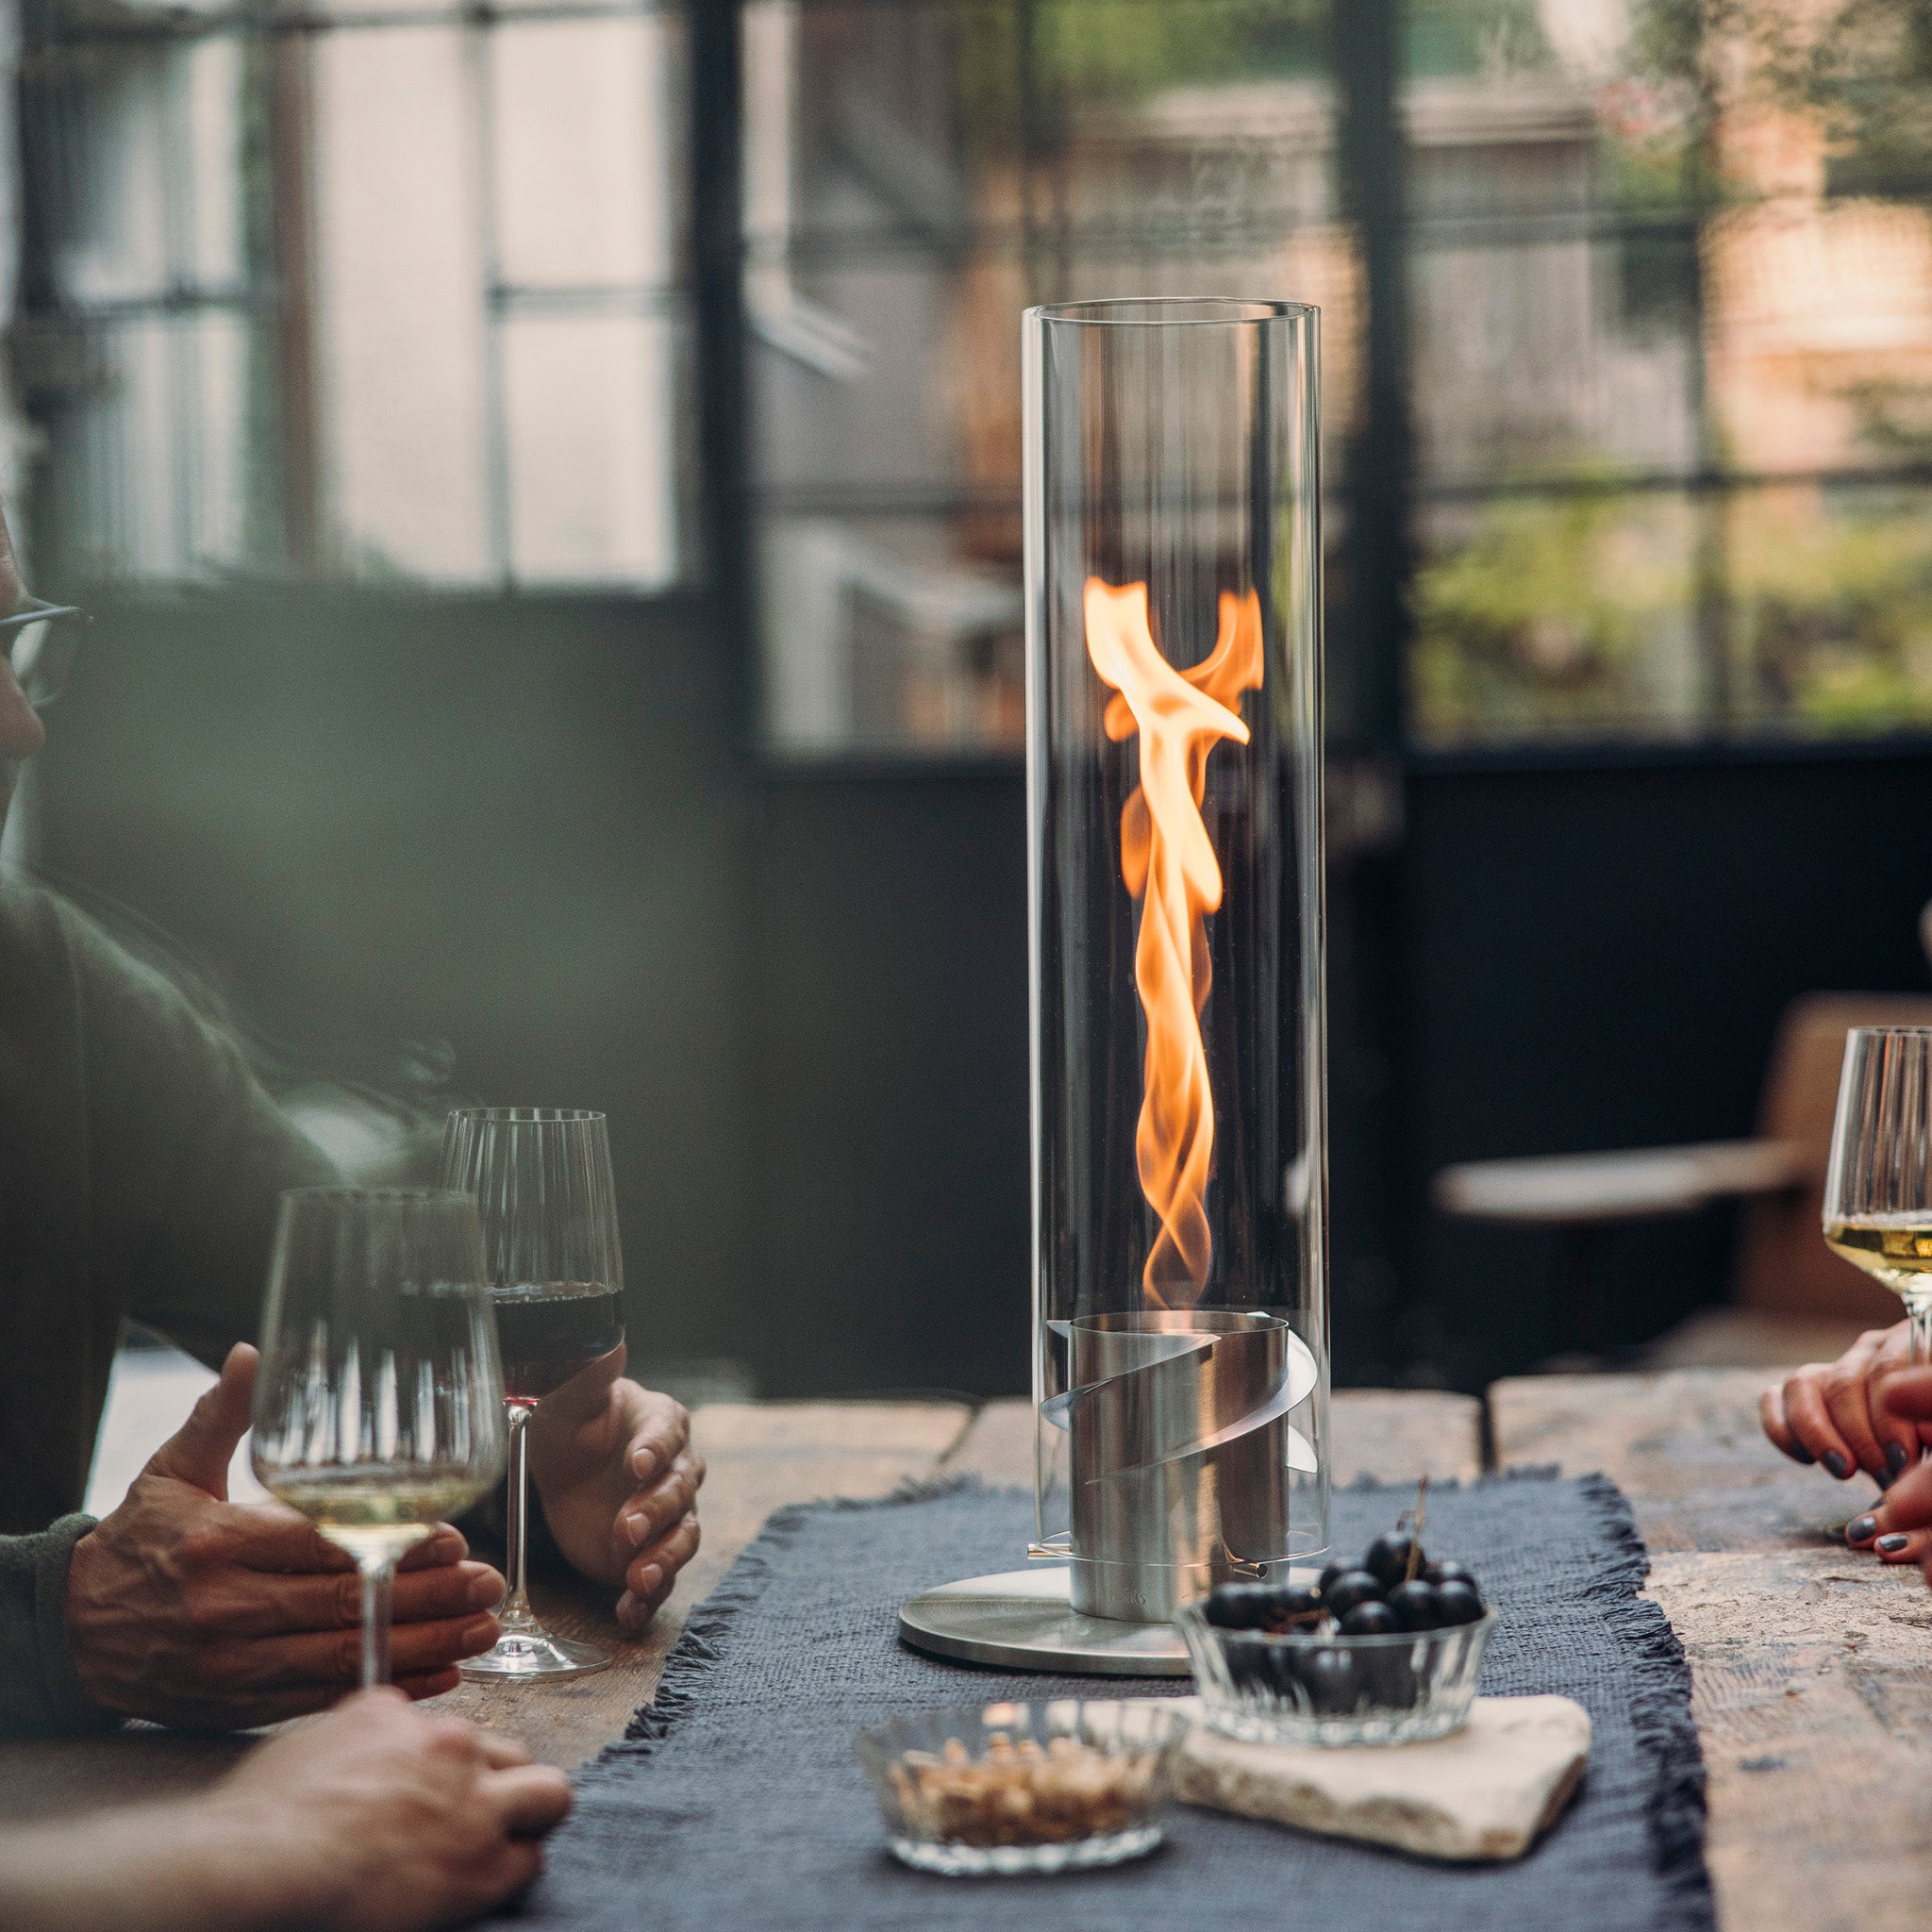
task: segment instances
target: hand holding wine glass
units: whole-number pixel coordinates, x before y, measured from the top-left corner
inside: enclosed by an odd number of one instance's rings
[[[1900,1294],[1910,1324],[1910,1360],[1914,1366],[1932,1364],[1932,1028],[1858,1027],[1847,1035],[1824,1201],[1824,1236],[1833,1251]]]
[[[417,1190],[311,1189],[284,1195],[263,1318],[261,1359],[255,1387],[253,1465],[263,1485],[354,1557],[362,1581],[362,1684],[389,1680],[389,1593],[397,1558],[483,1495],[504,1464],[501,1372],[475,1202],[461,1193]]]

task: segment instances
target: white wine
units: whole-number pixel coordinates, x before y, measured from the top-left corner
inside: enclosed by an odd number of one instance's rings
[[[357,1556],[401,1552],[429,1535],[437,1524],[461,1513],[478,1500],[485,1488],[469,1470],[415,1464],[372,1465],[294,1468],[265,1473],[266,1485],[276,1497],[309,1518],[324,1536]]]
[[[1885,1284],[1909,1304],[1932,1303],[1932,1210],[1917,1209],[1892,1214],[1873,1214],[1828,1224],[1824,1233],[1827,1244],[1836,1254]]]

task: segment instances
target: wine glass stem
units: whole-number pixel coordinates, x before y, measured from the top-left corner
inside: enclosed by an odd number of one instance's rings
[[[391,1682],[391,1581],[394,1568],[394,1556],[385,1553],[363,1555],[358,1560],[361,1589],[361,1686],[365,1689]]]
[[[527,1472],[525,1428],[530,1409],[525,1405],[507,1404],[509,1430],[508,1482],[507,1558],[509,1570],[508,1594],[497,1617],[505,1633],[533,1630],[538,1626],[528,1603],[526,1583],[527,1513]]]
[[[1916,1299],[1907,1303],[1910,1339],[1910,1362],[1913,1367],[1924,1366],[1932,1361],[1932,1300]]]

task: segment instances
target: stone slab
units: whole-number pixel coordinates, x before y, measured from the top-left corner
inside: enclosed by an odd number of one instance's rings
[[[1339,1747],[1245,1743],[1197,1724],[1182,1747],[1177,1794],[1185,1801],[1323,1834],[1361,1840],[1425,1857],[1457,1862],[1498,1862],[1521,1857],[1562,1811],[1579,1783],[1590,1752],[1591,1720],[1581,1706],[1563,1696],[1475,1699],[1466,1727],[1449,1737],[1404,1745]]]

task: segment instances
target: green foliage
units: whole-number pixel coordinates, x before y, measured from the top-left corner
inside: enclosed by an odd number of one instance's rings
[[[1932,532],[1922,503],[1907,502],[1835,509],[1807,496],[1781,501],[1775,494],[1740,503],[1733,512],[1729,549],[1738,601],[1746,617],[1739,649],[1755,709],[1768,717],[1825,732],[1896,728],[1932,724]]]
[[[1833,148],[1829,185],[1840,193],[1880,193],[1922,191],[1932,178],[1932,0],[1848,0],[1802,55],[1785,64],[1784,83],[1800,104],[1821,114]]]
[[[1502,499],[1483,508],[1463,542],[1445,549],[1419,572],[1411,685],[1419,736],[1432,743],[1594,734],[1690,722],[1693,583],[1689,506],[1672,499],[1587,494]],[[1932,524],[1920,498],[1835,503],[1813,492],[1767,491],[1740,497],[1724,511],[1724,539],[1737,717],[1706,724],[1766,725],[1824,735],[1932,726]]]
[[[1505,497],[1483,508],[1467,541],[1424,565],[1416,581],[1417,633],[1410,681],[1417,724],[1424,738],[1440,742],[1544,732],[1598,732],[1641,720],[1657,706],[1645,685],[1657,626],[1685,607],[1688,588],[1685,546],[1671,523],[1674,506],[1586,492],[1554,497]]]
[[[1030,47],[1021,45],[1029,19],[1016,0],[988,0],[961,9],[958,28],[958,74],[967,125],[980,142],[1008,142],[1020,133],[1025,108],[1021,75],[1030,75],[1031,110],[1048,134],[1082,105],[1137,98],[1160,88],[1199,81],[1313,71],[1324,64],[1328,0],[1037,0],[1030,16]]]
[[[1410,75],[1419,77],[1535,71],[1549,64],[1550,50],[1534,0],[1411,0],[1406,10],[1407,66]]]

